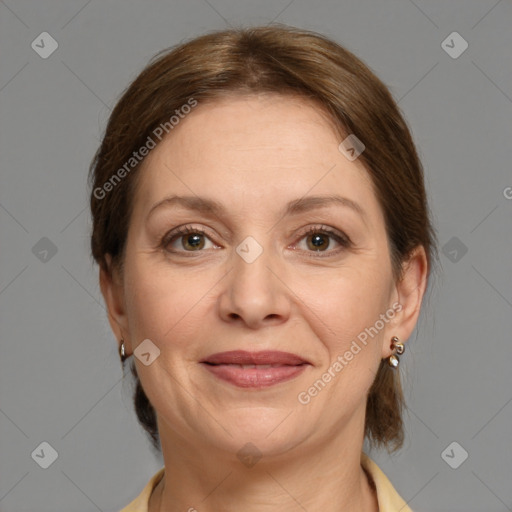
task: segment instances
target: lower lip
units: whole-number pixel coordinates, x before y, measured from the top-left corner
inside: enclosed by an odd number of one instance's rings
[[[307,364],[292,366],[283,366],[268,368],[251,368],[243,369],[238,366],[225,364],[214,365],[203,363],[204,367],[220,379],[242,388],[262,388],[271,386],[294,378],[301,374],[306,368]]]

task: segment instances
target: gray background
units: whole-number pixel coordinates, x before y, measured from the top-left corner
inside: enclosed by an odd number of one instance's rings
[[[428,190],[440,241],[442,268],[401,364],[408,403],[406,446],[396,455],[370,453],[415,511],[501,512],[512,509],[512,421],[511,340],[512,274],[511,270],[512,152],[512,5],[510,1],[440,0],[261,1],[195,0],[186,1],[0,0],[1,101],[0,276],[1,339],[0,366],[0,511],[116,511],[133,499],[162,464],[136,421],[131,402],[132,387],[128,370],[124,379],[98,285],[98,271],[89,256],[90,224],[86,183],[87,170],[109,114],[121,92],[155,52],[208,30],[275,21],[319,31],[337,40],[369,64],[388,85],[408,120],[425,166]],[[45,440],[58,452],[58,459],[47,469],[42,469],[30,455]],[[30,44],[46,30],[60,45],[51,56],[43,60]],[[452,58],[440,44],[455,30],[470,46],[457,58]],[[459,463],[464,449],[470,456],[455,470],[444,461]],[[461,42],[447,42],[458,51]],[[455,450],[443,451],[455,440]]]

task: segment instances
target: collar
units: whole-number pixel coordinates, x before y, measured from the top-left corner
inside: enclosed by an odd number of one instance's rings
[[[370,485],[376,490],[379,507],[379,512],[412,512],[408,505],[398,493],[384,473],[374,461],[366,454],[362,451],[361,458],[361,465],[369,477]],[[148,506],[150,497],[153,490],[163,477],[165,470],[164,466],[151,478],[137,498],[119,512],[148,512]]]

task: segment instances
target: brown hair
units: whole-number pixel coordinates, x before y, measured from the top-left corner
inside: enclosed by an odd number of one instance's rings
[[[91,164],[89,179],[92,188],[90,201],[93,223],[91,241],[92,254],[96,262],[110,273],[114,267],[122,272],[127,234],[137,181],[138,162],[131,162],[132,170],[126,167],[136,150],[142,148],[164,122],[170,131],[169,119],[193,99],[199,103],[234,93],[270,93],[300,95],[321,105],[342,138],[352,133],[365,144],[365,150],[359,157],[368,171],[385,218],[394,278],[400,280],[402,264],[417,246],[422,245],[426,251],[430,276],[433,259],[437,258],[436,237],[430,219],[421,164],[410,133],[397,105],[386,87],[361,60],[333,41],[320,34],[283,25],[242,28],[212,32],[157,54],[125,91],[112,112],[101,144]],[[404,438],[402,416],[404,402],[399,373],[382,360],[367,399],[365,435],[371,445],[400,448]],[[155,411],[144,392],[132,361],[131,370],[136,380],[134,403],[138,418],[158,450],[159,439]],[[112,255],[112,266],[108,269],[105,254]]]

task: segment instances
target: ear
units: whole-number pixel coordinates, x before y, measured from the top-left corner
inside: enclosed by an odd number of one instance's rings
[[[109,323],[119,343],[121,339],[124,339],[126,353],[131,353],[131,346],[128,334],[129,332],[125,306],[123,281],[116,269],[112,267],[112,260],[110,254],[106,254],[107,268],[100,267],[99,279],[101,291],[107,308]]]
[[[421,244],[413,250],[410,257],[402,264],[402,272],[401,279],[395,284],[396,292],[396,300],[401,307],[398,313],[392,321],[393,336],[397,336],[400,340],[403,343],[409,339],[417,323],[421,308],[423,297],[426,291],[428,270],[428,262],[424,248]],[[383,344],[383,357],[387,359],[393,352],[391,346],[391,342]]]

